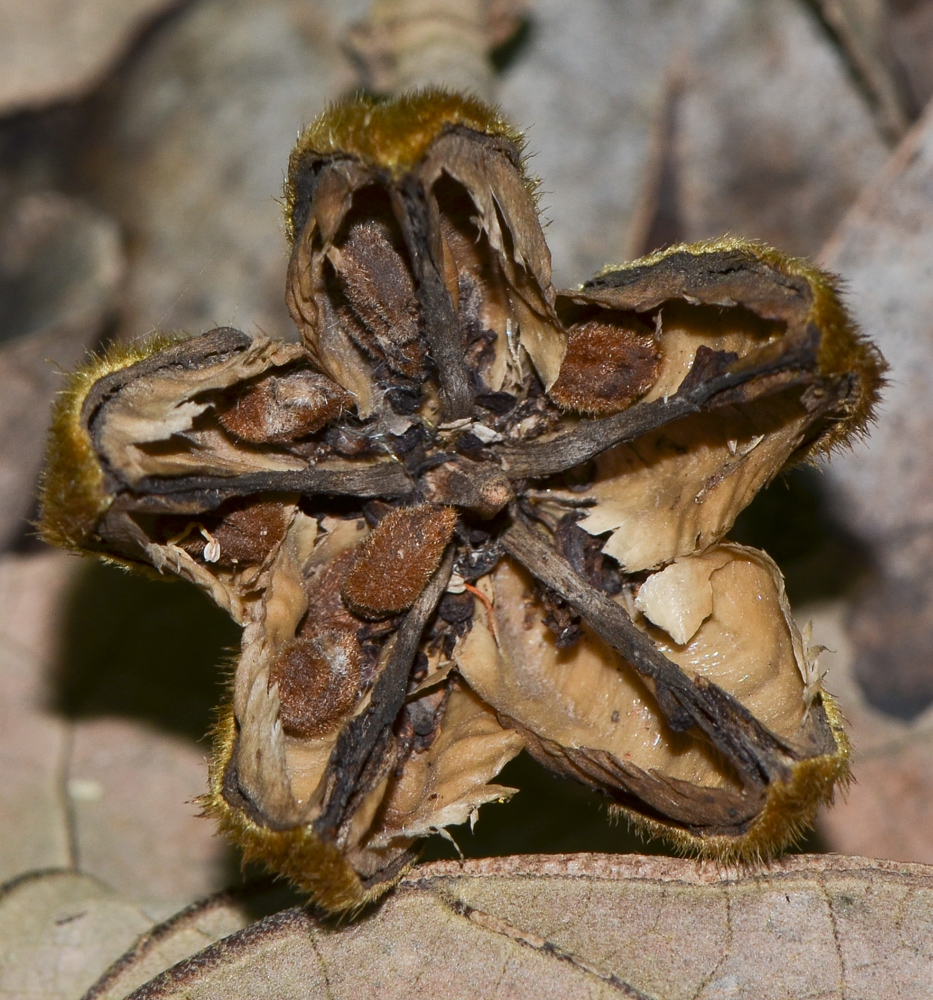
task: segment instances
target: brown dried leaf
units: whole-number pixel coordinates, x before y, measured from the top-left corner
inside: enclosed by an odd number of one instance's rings
[[[0,625],[0,780],[4,789],[0,799],[0,826],[6,832],[0,839],[0,879],[5,880],[34,869],[67,867],[73,862],[69,833],[69,807],[64,785],[70,750],[70,726],[48,709],[48,677],[59,655],[62,612],[66,591],[80,565],[59,552],[47,552],[38,557],[4,556],[0,562],[0,607],[4,608]]]
[[[93,878],[68,871],[45,871],[25,875],[0,887],[0,994],[6,997],[27,997],[31,1000],[72,1000],[83,993],[99,976],[102,967],[116,960],[152,923],[152,916],[139,906],[122,900]]]
[[[206,647],[217,646],[216,624],[205,622],[206,603],[186,609],[184,600],[162,602],[143,585],[133,605],[104,592],[107,620],[85,623],[84,640],[92,633],[100,640],[93,652],[68,649],[74,614],[99,615],[100,573],[60,553],[45,552],[35,555],[6,555],[0,563],[0,605],[3,609],[0,637],[0,806],[0,877],[6,880],[29,870],[75,866],[108,884],[125,898],[169,901],[171,906],[218,888],[228,880],[232,865],[227,851],[191,801],[204,790],[205,749],[190,737],[166,731],[165,715],[181,716],[198,696],[181,685],[161,662],[149,675],[139,669],[152,665],[141,641],[177,658],[186,684],[194,687],[190,654],[153,639],[153,634],[195,619],[211,634]],[[208,712],[194,707],[194,738],[200,737],[208,723]],[[68,659],[69,654],[110,660],[82,669]],[[168,712],[147,712],[139,703],[151,705],[167,700],[173,705]],[[125,618],[132,613],[136,619],[128,628]],[[121,710],[131,718],[113,718]],[[126,592],[124,578],[116,586]]]
[[[244,328],[285,334],[291,329],[282,301],[280,211],[274,200],[296,129],[324,104],[355,84],[352,69],[337,40],[360,9],[352,4],[295,0],[211,0],[187,5],[150,35],[111,89],[97,114],[91,183],[97,196],[132,236],[131,265],[119,333],[132,340],[156,328],[202,330],[219,323],[238,321]]]
[[[907,77],[908,96],[911,110],[923,109],[933,95],[933,68],[928,55],[933,37],[933,5],[927,0],[916,0],[912,2],[885,3],[886,25],[886,48],[893,53],[896,68]]]
[[[912,118],[915,105],[909,85],[915,82],[904,80],[904,66],[899,63],[891,44],[892,31],[901,5],[880,0],[817,0],[817,7],[826,24],[835,36],[854,73],[870,97],[873,111],[884,134],[893,142],[902,138]]]
[[[76,863],[82,871],[93,875],[127,899],[168,901],[175,905],[227,883],[236,864],[201,815],[195,799],[203,793],[206,747],[135,719],[88,719],[74,725],[67,780]]]
[[[928,275],[933,209],[929,193],[933,169],[933,109],[929,109],[903,142],[876,183],[860,199],[824,252],[826,259],[846,276],[857,316],[864,325],[875,325],[891,366],[891,382],[873,439],[830,465],[825,480],[838,517],[868,554],[870,571],[848,606],[814,610],[814,617],[829,650],[821,659],[830,667],[853,731],[858,782],[839,809],[823,818],[820,828],[832,848],[906,860],[933,861],[933,704],[930,664],[933,602],[929,570],[933,549],[933,513],[930,508],[931,466],[924,444],[933,433],[929,316],[933,306]]]
[[[573,286],[608,261],[620,261],[670,243],[731,233],[754,235],[799,253],[815,253],[887,154],[870,108],[830,37],[807,4],[786,0],[683,2],[645,5],[634,0],[581,0],[571,6],[556,0],[537,0],[526,44],[502,76],[498,97],[513,120],[534,123],[530,138],[535,151],[534,168],[547,180],[546,215],[553,221],[548,234],[558,286]],[[927,3],[896,12],[904,22],[903,39],[915,49],[918,69],[929,62],[922,31]]]
[[[803,618],[812,618],[814,631],[828,648],[819,654],[819,671],[828,670],[832,689],[842,705],[853,742],[853,767],[856,778],[835,807],[821,815],[817,829],[830,850],[928,864],[933,862],[933,709],[929,707],[908,720],[890,715],[871,704],[855,671],[859,650],[847,633],[846,625],[851,613],[849,601],[839,601],[800,609]]]
[[[132,947],[116,959],[85,995],[83,1000],[121,1000],[166,969],[188,958],[213,943],[248,926],[251,921],[282,906],[283,899],[292,902],[287,893],[271,891],[267,882],[254,882],[200,899],[147,930],[137,938]]]
[[[318,922],[304,910],[286,910],[222,940],[166,971],[131,996],[138,998],[252,997],[274,986],[277,997],[450,997],[616,997],[712,1000],[723,995],[783,1000],[787,997],[837,995],[912,1000],[933,996],[933,872],[927,867],[849,858],[801,856],[743,873],[677,859],[576,855],[440,863],[414,870],[383,905],[353,925],[336,928]],[[103,988],[89,995],[96,998],[118,996]]]
[[[653,138],[656,122],[664,114],[668,69],[696,31],[695,3],[645,4],[630,0],[607,4],[598,0],[584,0],[571,6],[556,0],[535,0],[530,29],[517,59],[510,62],[499,80],[498,98],[512,120],[535,124],[529,135],[534,151],[533,169],[547,180],[547,192],[541,203],[552,223],[547,232],[558,287],[571,287],[608,262],[642,254],[647,247],[630,244],[628,233],[635,223],[646,175],[654,155]]]

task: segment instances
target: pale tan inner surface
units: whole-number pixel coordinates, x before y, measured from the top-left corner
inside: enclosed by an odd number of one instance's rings
[[[513,310],[518,323],[520,344],[529,357],[546,390],[550,388],[557,379],[567,348],[568,340],[565,333],[558,325],[531,308],[517,294],[513,299]]]
[[[715,351],[734,352],[741,358],[749,352],[781,339],[784,334],[782,326],[756,320],[749,312],[726,309],[719,312],[714,323],[698,318],[696,308],[683,302],[672,302],[660,308],[656,320],[656,334],[662,349],[661,366],[657,380],[642,398],[646,401],[673,395],[692,366],[698,348],[701,344]],[[709,317],[709,306],[704,311],[705,316]]]
[[[526,188],[523,176],[503,154],[465,136],[454,133],[442,136],[434,143],[420,170],[427,186],[445,173],[464,186],[477,208],[476,221],[486,235],[506,278],[511,316],[507,320],[511,327],[497,342],[497,355],[505,346],[511,351],[520,343],[547,388],[556,380],[566,349],[566,336],[554,316],[550,253],[545,241],[534,203]],[[507,253],[503,227],[509,231],[514,257]]]
[[[636,607],[646,586],[685,565],[695,567],[696,573],[685,573],[680,587],[677,580],[662,596],[646,602],[645,615],[659,625],[664,618],[678,617],[678,608],[695,602],[709,605],[710,612],[698,625],[696,612],[686,629],[696,626],[688,641],[679,644],[661,627],[647,627],[647,631],[664,654],[692,676],[706,676],[735,696],[759,721],[776,734],[792,741],[806,717],[807,705],[805,686],[808,669],[802,642],[787,601],[780,571],[771,559],[761,551],[731,543],[722,543],[699,555],[683,558],[649,578],[636,599]]]
[[[476,810],[484,803],[509,799],[516,789],[488,783],[522,748],[523,742],[519,734],[502,728],[491,710],[471,691],[456,687],[451,692],[437,736],[431,746],[409,758],[401,778],[390,786],[380,827],[366,843],[374,849],[384,848],[396,841],[416,839],[475,818]]]
[[[612,532],[603,549],[630,572],[654,568],[680,556],[702,550],[723,536],[759,489],[769,481],[801,443],[809,419],[803,404],[779,395],[736,408],[695,415],[601,454],[596,460],[597,472],[593,488],[588,492],[597,502],[578,523],[593,535]],[[689,370],[699,345],[741,354],[779,338],[778,332],[765,337],[726,327],[718,334],[703,326],[672,326],[663,320],[663,310],[658,332],[662,347],[662,371],[656,383],[643,398],[647,401],[673,394]]]
[[[523,748],[523,739],[516,733],[502,728],[491,709],[467,689],[454,684],[443,707],[441,719],[431,745],[406,757],[401,774],[393,774],[393,760],[386,761],[386,774],[367,795],[338,843],[355,869],[362,874],[377,871],[416,840],[437,832],[447,836],[446,827],[477,819],[479,807],[487,802],[507,800],[517,790],[488,782]],[[411,696],[411,700],[427,700],[430,708],[440,709],[446,695],[441,688]]]
[[[529,575],[505,560],[494,571],[489,585],[495,606],[495,622],[491,629],[485,611],[478,609],[471,632],[462,639],[454,653],[458,668],[472,688],[492,707],[538,735],[568,747],[604,750],[645,770],[655,768],[669,776],[702,785],[738,790],[735,779],[711,747],[690,735],[673,733],[663,720],[652,694],[634,670],[588,629],[579,643],[569,650],[558,650],[552,633],[543,623],[544,611],[534,597]],[[701,558],[709,561],[710,613],[687,644],[678,646],[657,627],[651,632],[668,655],[691,675],[703,673],[736,695],[766,724],[788,738],[795,735],[805,714],[802,672],[795,655],[792,621],[785,615],[775,576],[765,559],[735,546],[720,546]]]
[[[799,446],[809,419],[800,404],[766,398],[739,412],[701,414],[679,422],[677,426],[656,431],[631,444],[623,444],[598,457],[595,485],[587,493],[598,501],[578,524],[593,535],[613,532],[602,549],[629,572],[655,568],[679,556],[702,550],[727,533],[738,515]]]
[[[534,598],[530,576],[509,561],[502,561],[491,576],[495,621],[491,628],[485,610],[478,610],[471,630],[454,651],[458,668],[469,684],[488,704],[538,735],[568,747],[605,750],[644,769],[655,767],[692,780],[702,768],[714,776],[713,754],[691,737],[671,733],[661,718],[652,695],[636,673],[597,637],[586,630],[581,641],[569,650],[558,650],[553,633],[543,624],[544,610]]]
[[[292,637],[307,607],[307,596],[301,582],[302,568],[312,552],[317,536],[317,523],[295,509],[285,537],[275,552],[267,586],[263,593],[255,619],[244,630],[234,683],[233,705],[241,729],[236,748],[236,761],[239,783],[263,814],[276,822],[287,823],[296,819],[300,808],[291,786],[284,735],[279,719],[278,689],[269,689],[269,672],[271,664],[284,644]]]
[[[195,398],[208,392],[222,390],[263,373],[271,368],[288,364],[303,356],[302,347],[259,337],[242,352],[198,370],[169,369],[130,381],[105,407],[101,416],[98,438],[100,452],[110,465],[118,470],[131,487],[147,476],[188,474],[213,475],[233,475],[256,471],[292,471],[308,467],[307,463],[293,456],[237,447],[219,430],[191,431],[195,421],[211,404]],[[174,437],[176,446],[171,452],[152,454],[143,446],[167,441]]]

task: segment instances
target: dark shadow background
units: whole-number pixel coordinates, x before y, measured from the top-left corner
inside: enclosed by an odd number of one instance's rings
[[[239,646],[239,627],[196,588],[182,581],[153,579],[89,560],[73,591],[64,627],[65,650],[54,696],[54,708],[75,719],[99,716],[114,716],[143,720],[167,731],[196,740],[202,739],[210,726],[212,713],[221,699],[229,670],[225,665]]]

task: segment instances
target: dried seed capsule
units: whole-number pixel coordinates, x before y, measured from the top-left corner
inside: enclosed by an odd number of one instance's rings
[[[601,790],[638,823],[684,847],[726,858],[770,853],[790,841],[848,772],[846,736],[789,612],[779,574],[765,555],[722,540],[738,513],[781,467],[863,431],[882,382],[884,362],[848,323],[829,276],[766,247],[733,239],[677,248],[604,272],[577,290],[557,295],[517,136],[488,108],[456,95],[428,91],[381,105],[359,97],[333,107],[303,135],[290,162],[287,205],[292,251],[286,294],[304,343],[292,346],[227,330],[105,357],[73,376],[55,416],[43,491],[42,531],[52,541],[194,580],[244,627],[230,702],[217,725],[205,810],[246,853],[292,879],[330,910],[349,910],[385,891],[412,859],[416,839],[473,817],[479,805],[512,794],[491,781],[523,746],[551,768]]]

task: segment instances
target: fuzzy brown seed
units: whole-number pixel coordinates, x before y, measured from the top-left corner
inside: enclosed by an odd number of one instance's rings
[[[399,509],[385,516],[370,535],[358,546],[355,560],[346,577],[342,590],[343,599],[350,609],[364,617],[379,618],[402,612],[412,605],[435,571],[452,536],[457,522],[457,513],[453,508],[422,505]]]
[[[315,433],[340,414],[352,404],[352,398],[348,392],[322,374],[305,371],[297,371],[281,376],[268,376],[248,387],[231,406],[218,412],[218,419],[225,430],[244,441],[257,444],[280,443],[295,440]]]
[[[260,564],[283,537],[286,529],[286,515],[281,503],[262,502],[232,509],[214,528],[212,534],[219,548],[219,558],[214,562],[223,567],[240,564]]]
[[[413,279],[403,258],[392,240],[388,226],[382,222],[368,221],[353,224],[343,242],[331,252],[338,282],[348,304],[341,310],[341,315],[351,335],[367,353],[384,359],[392,369],[411,377],[420,374],[424,363],[424,349],[419,337],[420,328],[418,306]]]
[[[622,411],[650,388],[659,373],[661,357],[657,343],[648,327],[630,316],[616,324],[602,319],[584,322],[571,330],[566,354],[557,379],[550,389],[550,397],[562,407],[589,414],[606,415]]]
[[[340,597],[341,586],[354,562],[353,549],[342,553],[319,569],[307,583],[308,611],[294,640],[287,644],[270,668],[270,685],[277,685],[280,702],[279,718],[286,732],[299,737],[318,737],[332,731],[352,710],[360,696],[363,653],[358,633],[364,623],[349,612]]]
[[[279,717],[285,731],[291,735],[308,738],[322,736],[331,731],[343,720],[356,703],[360,685],[361,648],[355,632],[347,629],[325,629],[297,637],[288,644],[271,668],[270,683],[278,686],[280,705]]]

